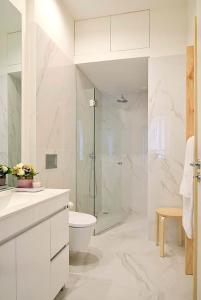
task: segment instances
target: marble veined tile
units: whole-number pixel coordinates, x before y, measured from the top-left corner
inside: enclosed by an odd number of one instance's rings
[[[148,149],[148,205],[149,227],[150,237],[153,239],[155,219],[155,209],[158,207],[182,207],[182,199],[179,193],[179,188],[183,170],[185,147],[185,58],[182,54],[174,56],[150,58],[149,69],[149,93],[148,116],[149,120]],[[176,227],[170,224],[168,227],[168,239],[175,239],[177,230]]]
[[[7,94],[7,84],[6,75],[0,75],[0,105],[1,109],[0,120],[0,135],[1,139],[0,152],[0,163],[8,163],[8,113]]]
[[[126,103],[118,103],[116,98],[109,95],[103,94],[99,105],[101,108],[101,133],[102,177],[102,210],[105,212],[128,211],[133,210],[139,213],[146,213],[147,203],[147,153],[148,147],[147,143],[148,127],[148,97],[147,92],[136,92],[136,93],[125,95],[128,100]]]
[[[159,253],[159,248],[155,246],[154,242],[148,240],[146,232],[147,220],[139,215],[133,213],[124,223],[102,234],[93,237],[88,251],[78,254],[74,254],[70,256],[70,279],[69,288],[61,293],[56,300],[91,300],[95,299],[116,300],[128,300],[132,299],[141,300],[188,300],[192,299],[192,277],[184,275],[184,248],[180,247],[173,243],[166,245],[166,252],[167,256],[164,258],[160,258]]]
[[[76,115],[75,92],[75,68],[73,63],[39,26],[36,26],[37,49],[36,58],[36,79],[37,77],[36,88],[37,92],[36,99],[36,121],[37,167],[40,173],[39,177],[43,185],[50,188],[71,188],[71,201],[75,203],[75,180],[76,158]],[[45,164],[46,154],[57,154],[57,169],[47,170]]]

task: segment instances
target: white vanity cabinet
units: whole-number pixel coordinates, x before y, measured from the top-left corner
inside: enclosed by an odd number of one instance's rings
[[[16,238],[16,246],[17,284],[17,300],[48,300],[49,291],[50,273],[50,228],[49,221],[46,221],[29,230],[23,234]]]
[[[66,287],[68,286],[69,272],[69,246],[68,246],[64,248],[63,249],[62,251],[58,253],[58,255],[51,260],[50,271],[50,299],[53,300],[64,285]]]
[[[0,299],[5,300],[16,300],[16,273],[15,252],[15,240],[12,240],[1,246],[0,247]]]
[[[6,215],[1,218],[1,211],[0,214],[0,232],[2,228],[2,236],[6,236],[7,232],[13,235],[7,237],[6,240],[0,241],[0,300],[53,300],[61,289],[68,284],[69,260],[69,247],[68,218],[68,197],[69,193],[64,191],[60,190],[60,194],[56,196],[59,191],[54,190],[56,195],[50,199],[46,199],[48,192],[44,193],[44,200],[41,196],[39,203],[35,202],[37,196],[32,197],[33,207],[29,205],[28,209],[10,214],[10,220]],[[5,227],[9,224],[10,231]],[[13,234],[15,229],[17,232]],[[25,227],[23,228],[22,223]]]
[[[68,215],[68,210],[64,210],[52,217],[50,221],[51,231],[51,241],[50,245],[51,249],[50,254],[51,254],[50,275],[50,299],[53,300],[60,290],[63,285],[67,286],[68,281],[69,265],[69,238]]]

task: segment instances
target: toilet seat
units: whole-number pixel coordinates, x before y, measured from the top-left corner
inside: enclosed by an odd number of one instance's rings
[[[87,227],[95,225],[96,221],[96,217],[93,216],[89,214],[77,212],[71,211],[69,211],[69,226],[75,228],[80,228]]]

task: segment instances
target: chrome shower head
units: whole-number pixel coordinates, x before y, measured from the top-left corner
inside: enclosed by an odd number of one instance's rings
[[[119,103],[126,103],[129,101],[124,97],[123,93],[119,99],[117,99],[118,104]]]

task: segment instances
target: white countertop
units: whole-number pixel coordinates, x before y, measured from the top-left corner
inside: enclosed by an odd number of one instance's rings
[[[29,192],[16,192],[15,189],[10,189],[12,190],[8,190],[0,192],[0,220],[1,220],[8,217],[13,214],[17,213],[23,210],[39,204],[46,201],[71,191],[68,189],[45,189],[44,191],[36,192],[37,193]]]

